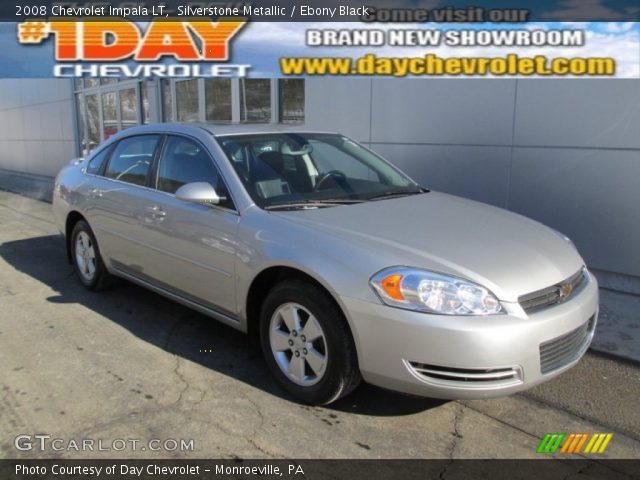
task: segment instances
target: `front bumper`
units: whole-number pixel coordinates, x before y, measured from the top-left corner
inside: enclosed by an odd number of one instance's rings
[[[450,399],[469,399],[502,396],[526,389],[550,379],[575,365],[589,347],[596,326],[598,307],[598,288],[596,279],[591,275],[584,287],[569,300],[528,315],[516,304],[506,304],[508,314],[482,317],[433,315],[409,311],[348,297],[341,297],[354,333],[360,367],[364,379],[377,386],[416,395]]]

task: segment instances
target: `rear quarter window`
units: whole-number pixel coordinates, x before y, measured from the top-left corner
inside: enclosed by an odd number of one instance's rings
[[[90,159],[86,168],[86,173],[95,175],[100,173],[105,162],[111,149],[112,148],[108,147],[99,152]]]

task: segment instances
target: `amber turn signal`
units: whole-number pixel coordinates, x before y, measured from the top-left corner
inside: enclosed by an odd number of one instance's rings
[[[386,292],[388,296],[396,300],[404,301],[404,297],[401,291],[401,283],[403,276],[399,274],[393,274],[383,279],[380,283],[381,288]]]

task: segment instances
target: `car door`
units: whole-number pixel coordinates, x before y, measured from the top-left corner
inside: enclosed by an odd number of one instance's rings
[[[87,194],[89,207],[87,214],[90,223],[96,234],[103,258],[115,269],[129,273],[143,274],[147,266],[147,259],[142,227],[142,221],[148,213],[148,199],[151,168],[159,148],[161,136],[156,134],[144,134],[124,138],[110,148],[110,155],[106,164],[100,171],[86,171],[93,175],[90,188]]]
[[[177,135],[168,135],[158,159],[155,176],[154,190],[149,198],[148,211],[143,222],[145,242],[150,246],[149,255],[153,259],[145,271],[153,278],[157,285],[214,310],[231,316],[235,314],[235,288],[234,283],[237,229],[239,218],[225,185],[213,160],[204,146],[193,138]],[[227,198],[220,205],[208,206],[178,200],[174,194],[180,186],[192,182],[208,182],[214,187],[219,196]]]

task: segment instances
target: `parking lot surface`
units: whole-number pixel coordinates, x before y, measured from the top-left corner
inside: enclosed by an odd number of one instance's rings
[[[575,369],[523,394],[499,399],[461,402],[411,398],[363,384],[354,394],[328,407],[312,407],[296,403],[274,384],[258,351],[250,347],[244,335],[162,297],[126,282],[100,294],[86,291],[76,279],[66,257],[63,240],[53,224],[50,204],[0,191],[0,433],[0,456],[7,458],[39,457],[114,458],[535,458],[540,439],[548,432],[614,432],[614,437],[601,458],[640,458],[640,369],[637,363],[590,352]],[[61,450],[16,450],[14,443],[18,435],[45,434],[64,440],[57,445]],[[173,442],[157,451],[145,447],[150,439],[192,441],[193,449],[173,449]],[[106,450],[69,448],[69,440],[103,440]],[[135,450],[129,445],[122,451],[113,451],[114,439],[140,440]]]

